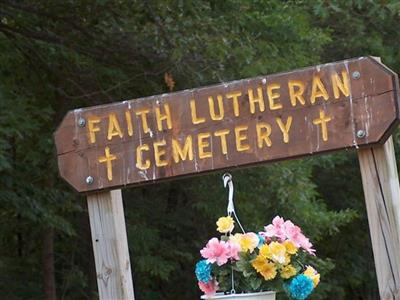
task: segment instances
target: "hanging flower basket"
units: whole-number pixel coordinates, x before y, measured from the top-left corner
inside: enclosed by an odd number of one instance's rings
[[[268,292],[251,293],[235,294],[230,294],[226,295],[223,293],[217,293],[213,296],[210,298],[206,298],[208,297],[204,295],[200,298],[202,299],[210,299],[215,300],[213,299],[234,300],[275,300],[276,298],[276,292],[270,291]]]
[[[200,252],[203,259],[197,262],[195,272],[200,290],[205,294],[200,299],[226,299],[249,300],[275,300],[277,288],[283,289],[292,300],[306,300],[319,283],[320,275],[313,267],[305,265],[308,256],[315,256],[313,246],[298,226],[289,220],[285,220],[277,215],[270,224],[264,227],[264,230],[257,233],[245,231],[236,214],[233,201],[233,184],[231,175],[225,174],[223,178],[224,185],[229,187],[229,192],[227,216],[219,218],[216,223],[218,232],[223,236],[211,238]],[[242,232],[233,234],[236,223]]]

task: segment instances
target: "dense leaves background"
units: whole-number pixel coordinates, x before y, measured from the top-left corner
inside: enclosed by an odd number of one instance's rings
[[[58,178],[52,134],[68,109],[167,92],[164,75],[168,71],[176,83],[175,90],[275,72],[363,55],[381,56],[383,61],[395,71],[400,72],[399,32],[400,2],[391,0],[311,1],[237,1],[208,1],[40,0],[0,0],[0,270],[0,293],[4,299],[54,299],[54,285],[59,299],[97,299],[96,283],[85,198],[76,194]],[[256,230],[279,214],[301,225],[316,244],[319,258],[315,261],[322,274],[322,282],[312,299],[376,299],[378,294],[356,154],[351,152],[300,160],[233,172],[236,185],[237,208],[247,229]],[[193,274],[193,267],[199,256],[198,250],[215,230],[215,219],[225,212],[226,195],[219,174],[124,190],[127,228],[137,300],[196,299],[199,294]],[[399,147],[400,139],[397,133],[394,141]]]

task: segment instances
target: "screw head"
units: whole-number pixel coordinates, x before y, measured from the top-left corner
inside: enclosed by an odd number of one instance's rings
[[[86,124],[86,120],[85,119],[81,117],[80,119],[79,117],[78,123],[79,127],[84,127]]]
[[[367,135],[366,134],[365,130],[358,130],[357,133],[357,137],[359,138],[363,138]]]
[[[85,180],[88,185],[92,184],[94,182],[94,178],[91,176],[86,177],[86,180]]]
[[[362,76],[361,75],[359,71],[354,71],[352,74],[352,78],[354,79],[358,79]]]

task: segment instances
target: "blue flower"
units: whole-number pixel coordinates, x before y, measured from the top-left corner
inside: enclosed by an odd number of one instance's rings
[[[290,297],[294,300],[305,300],[312,292],[314,288],[313,283],[313,281],[308,277],[302,274],[296,276],[288,282],[284,284],[284,286],[285,290]]]
[[[261,236],[263,235],[258,234],[257,235],[259,239],[259,243],[257,247],[261,247],[265,242],[265,237]]]
[[[211,274],[211,264],[208,264],[206,260],[200,260],[196,265],[195,269],[195,273],[198,280],[199,281],[205,283],[207,283],[212,279]]]

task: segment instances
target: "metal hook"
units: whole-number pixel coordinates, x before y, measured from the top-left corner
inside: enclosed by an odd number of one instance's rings
[[[227,212],[229,216],[233,213],[234,213],[233,194],[234,190],[233,186],[232,175],[229,173],[225,173],[222,177],[225,189],[228,185],[229,192],[228,197],[228,201]]]
[[[232,175],[230,173],[226,173],[224,174],[223,174],[222,178],[224,183],[224,187],[226,187],[228,183],[228,182],[232,182]]]
[[[235,211],[233,195],[234,193],[234,188],[233,184],[232,175],[229,173],[225,173],[222,177],[225,189],[227,186],[229,191],[228,197],[228,201],[227,212],[228,216],[233,216],[236,220],[243,233],[245,233],[245,231],[240,222],[237,216]]]

